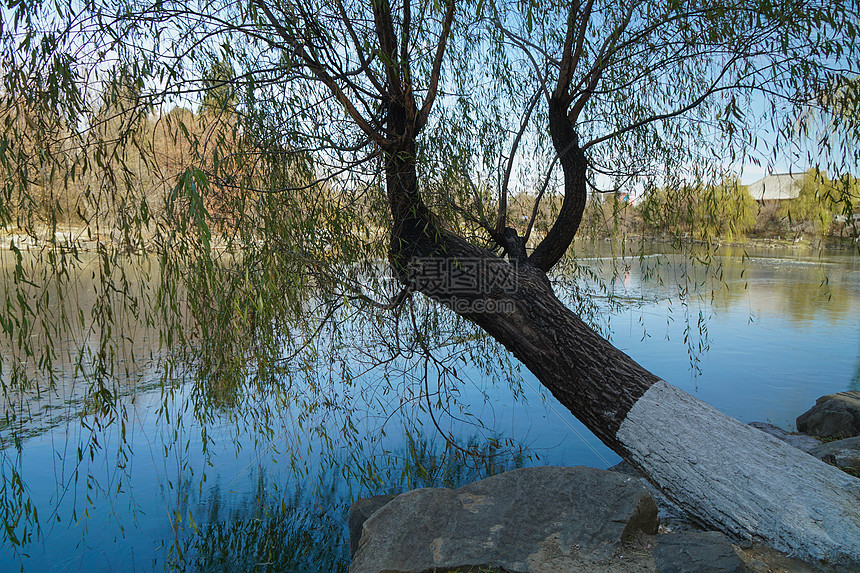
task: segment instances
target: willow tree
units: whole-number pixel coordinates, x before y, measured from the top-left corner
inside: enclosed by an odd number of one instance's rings
[[[609,190],[637,182],[652,185],[680,179],[695,185],[721,181],[731,166],[745,160],[764,161],[795,143],[802,118],[827,113],[821,90],[841,93],[857,71],[856,2],[503,2],[450,0],[437,2],[251,0],[247,3],[161,2],[115,6],[96,2],[44,12],[20,5],[6,41],[7,101],[58,106],[87,148],[87,73],[110,85],[132,69],[143,89],[133,106],[152,109],[230,86],[232,137],[206,139],[198,147],[201,158],[169,183],[158,218],[147,200],[136,201],[148,215],[123,219],[119,226],[137,225],[143,247],[160,252],[162,287],[154,301],[169,320],[171,280],[187,283],[191,325],[171,323],[173,334],[205,368],[223,369],[226,349],[259,344],[256,368],[284,362],[283,343],[313,308],[311,297],[397,313],[419,293],[484,331],[527,367],[554,396],[604,442],[703,522],[805,557],[860,563],[860,481],[721,413],[663,381],[610,344],[559,299],[550,278],[567,253],[579,227],[589,188]],[[856,148],[819,151],[857,138],[856,126],[842,122],[815,144],[816,157],[837,172],[852,167]],[[397,290],[360,290],[354,264],[377,255],[383,241]],[[28,189],[28,156],[2,162],[10,172],[7,199]],[[530,219],[515,221],[508,216],[513,193],[534,197]],[[553,196],[562,198],[544,232],[535,221]],[[78,158],[81,165],[110,171],[116,156],[99,151],[95,163]],[[216,240],[241,257],[214,256]],[[232,72],[215,77],[208,72],[213,60]],[[207,196],[219,193],[219,214],[209,210]],[[142,145],[131,129],[122,139]]]

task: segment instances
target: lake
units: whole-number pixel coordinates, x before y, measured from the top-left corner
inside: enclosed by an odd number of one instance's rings
[[[201,389],[182,377],[162,375],[155,335],[142,328],[129,335],[152,359],[131,367],[114,411],[103,410],[86,399],[87,388],[75,386],[74,365],[59,363],[56,389],[39,395],[10,392],[6,397],[6,423],[0,426],[4,487],[0,495],[0,512],[11,522],[16,504],[29,503],[38,513],[38,532],[22,518],[4,537],[0,558],[1,571],[240,571],[257,564],[256,570],[333,571],[345,568],[345,514],[352,498],[424,485],[457,484],[512,466],[553,464],[609,467],[621,459],[598,441],[524,371],[486,340],[454,338],[439,340],[438,361],[402,353],[383,367],[385,337],[371,324],[343,323],[339,329],[317,333],[325,343],[283,386],[250,386],[201,414],[195,406]],[[860,388],[860,259],[855,250],[725,248],[702,256],[710,265],[703,267],[661,245],[632,248],[626,257],[610,256],[619,245],[577,246],[579,268],[563,270],[555,277],[560,293],[576,287],[590,296],[582,311],[614,344],[654,373],[742,421],[766,421],[793,431],[795,418],[824,394]],[[73,299],[89,305],[92,287],[81,279]],[[444,431],[461,449],[445,448]]]

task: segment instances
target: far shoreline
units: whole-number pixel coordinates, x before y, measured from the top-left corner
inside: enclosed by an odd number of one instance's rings
[[[684,235],[674,236],[666,234],[655,235],[638,233],[630,233],[614,235],[604,234],[590,234],[586,228],[583,234],[574,238],[573,248],[591,243],[611,244],[618,243],[632,245],[645,243],[671,246],[674,250],[682,251],[684,247],[695,246],[715,249],[723,247],[739,248],[837,250],[856,250],[860,255],[860,237],[829,235],[823,236],[803,235],[793,238],[780,236],[750,235],[742,238],[726,239],[715,237],[709,240]],[[76,251],[91,252],[107,246],[121,251],[125,254],[141,254],[155,251],[151,243],[156,234],[139,232],[131,237],[137,244],[128,244],[128,235],[120,236],[119,230],[113,229],[98,231],[85,226],[71,225],[58,225],[52,234],[48,227],[29,229],[0,229],[0,250],[12,250],[12,246],[23,251],[55,247],[65,252]],[[213,251],[225,251],[227,247],[223,238],[213,233],[211,243]],[[539,240],[540,236],[533,236],[533,240]]]

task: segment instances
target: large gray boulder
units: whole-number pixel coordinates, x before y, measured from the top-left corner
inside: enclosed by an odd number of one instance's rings
[[[350,506],[348,514],[348,527],[350,539],[350,558],[353,559],[358,548],[362,528],[365,521],[374,513],[396,497],[395,495],[377,495],[367,498],[363,498],[356,501]]]
[[[796,423],[798,431],[811,435],[833,438],[846,438],[860,435],[860,391],[847,391],[820,397],[816,402],[815,406],[797,418]]]
[[[355,573],[447,571],[458,567],[489,566],[509,572],[528,573],[567,571],[601,571],[611,562],[630,558],[619,551],[623,543],[643,533],[654,534],[657,528],[657,509],[651,496],[637,479],[614,472],[579,466],[526,468],[500,474],[458,489],[418,489],[401,494],[384,505],[364,522],[359,546],[349,571]],[[652,569],[630,561],[627,571]]]

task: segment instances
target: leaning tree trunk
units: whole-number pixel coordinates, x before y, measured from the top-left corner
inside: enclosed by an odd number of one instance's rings
[[[836,562],[860,564],[860,481],[804,452],[732,418],[651,374],[584,324],[582,320],[563,305],[543,283],[519,280],[517,292],[510,297],[516,311],[506,315],[487,314],[470,317],[522,361],[561,403],[612,449],[639,469],[659,489],[706,524],[723,530],[738,538],[757,539],[787,553]]]
[[[419,197],[410,153],[388,155],[388,187],[395,221],[390,254],[392,265],[402,281],[479,325],[518,358],[552,394],[609,447],[640,470],[655,486],[705,524],[726,532],[736,538],[756,540],[792,555],[835,563],[860,564],[860,481],[806,453],[726,415],[655,376],[596,333],[556,297],[544,271],[527,259],[508,261],[470,243],[440,226]],[[446,278],[438,272],[456,272],[469,275],[475,288],[466,291],[446,289]]]
[[[517,357],[551,393],[611,449],[640,470],[655,486],[705,524],[726,532],[735,538],[756,540],[795,556],[846,564],[860,564],[860,481],[806,453],[722,413],[698,399],[656,377],[596,333],[555,296],[544,274],[527,264],[516,268],[446,233],[443,248],[427,254],[433,259],[444,251],[449,261],[486,261],[472,266],[480,272],[479,285],[507,285],[499,289],[478,289],[473,296],[427,290],[427,294],[473,320]],[[419,288],[440,284],[438,277],[422,275],[421,258],[413,258],[411,276]],[[506,313],[474,312],[477,308],[507,308]],[[438,263],[425,268],[439,269]]]

